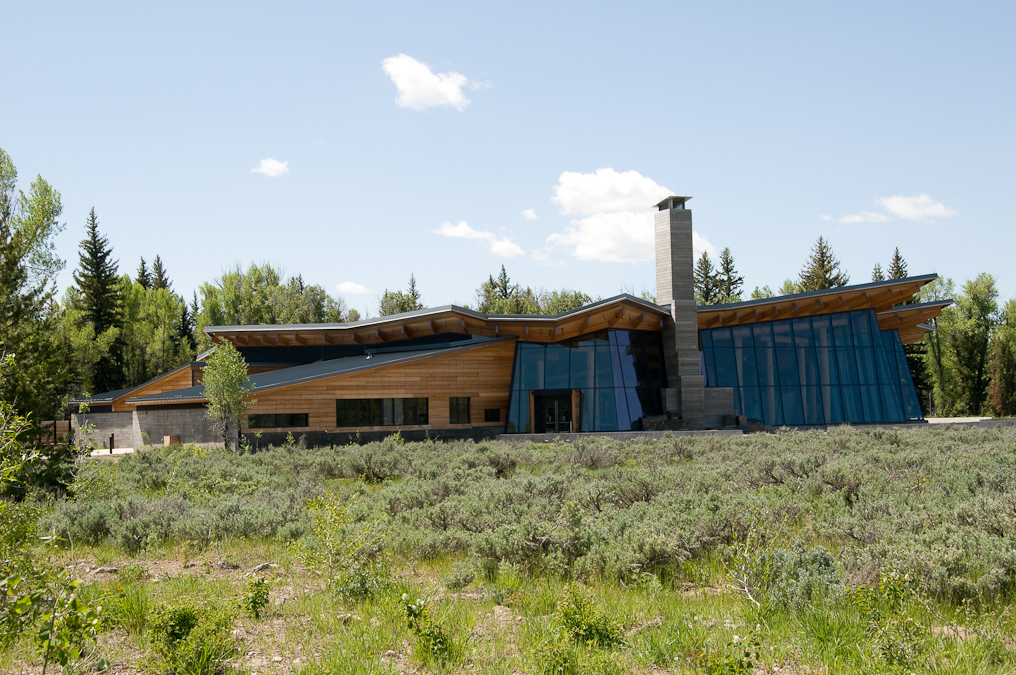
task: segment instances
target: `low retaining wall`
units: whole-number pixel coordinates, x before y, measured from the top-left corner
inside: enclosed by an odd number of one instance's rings
[[[113,434],[114,448],[135,448],[147,445],[162,445],[163,435],[179,436],[182,443],[215,443],[217,439],[204,408],[183,408],[148,411],[83,413],[71,416],[76,440],[81,443],[81,427],[92,424],[91,436],[97,448],[109,449],[110,434]]]

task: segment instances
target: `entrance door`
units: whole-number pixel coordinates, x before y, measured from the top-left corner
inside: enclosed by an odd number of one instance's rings
[[[534,394],[536,433],[571,433],[571,393],[555,393],[553,394]]]

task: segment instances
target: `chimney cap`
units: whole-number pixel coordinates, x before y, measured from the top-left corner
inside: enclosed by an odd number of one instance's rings
[[[687,196],[670,196],[660,202],[656,205],[660,211],[672,209],[684,209],[686,201],[691,199],[693,197]]]

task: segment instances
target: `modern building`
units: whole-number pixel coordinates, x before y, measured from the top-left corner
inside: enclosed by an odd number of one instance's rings
[[[684,196],[661,201],[655,214],[656,304],[624,294],[555,316],[489,315],[452,305],[349,323],[206,327],[213,344],[232,343],[246,358],[256,398],[242,431],[270,442],[289,433],[315,443],[374,438],[400,429],[404,436],[485,437],[501,434],[720,428],[752,424],[765,426],[889,423],[921,420],[921,411],[902,346],[920,340],[949,301],[912,304],[913,295],[936,274],[723,305],[696,307],[693,284],[692,213]],[[215,441],[206,414],[200,362],[176,369],[138,387],[92,396],[89,413],[76,416],[77,423],[92,422],[97,440],[130,448],[171,434],[186,442]]]

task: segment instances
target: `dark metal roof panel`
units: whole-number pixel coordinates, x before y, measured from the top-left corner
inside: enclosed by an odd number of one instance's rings
[[[852,292],[883,288],[908,282],[918,282],[924,284],[929,283],[938,278],[938,274],[929,274],[920,276],[906,277],[898,279],[832,288],[761,299],[744,301],[736,303],[699,306],[697,311],[725,311],[736,309],[753,307],[759,305],[818,297],[824,295],[834,295],[838,293]]]

